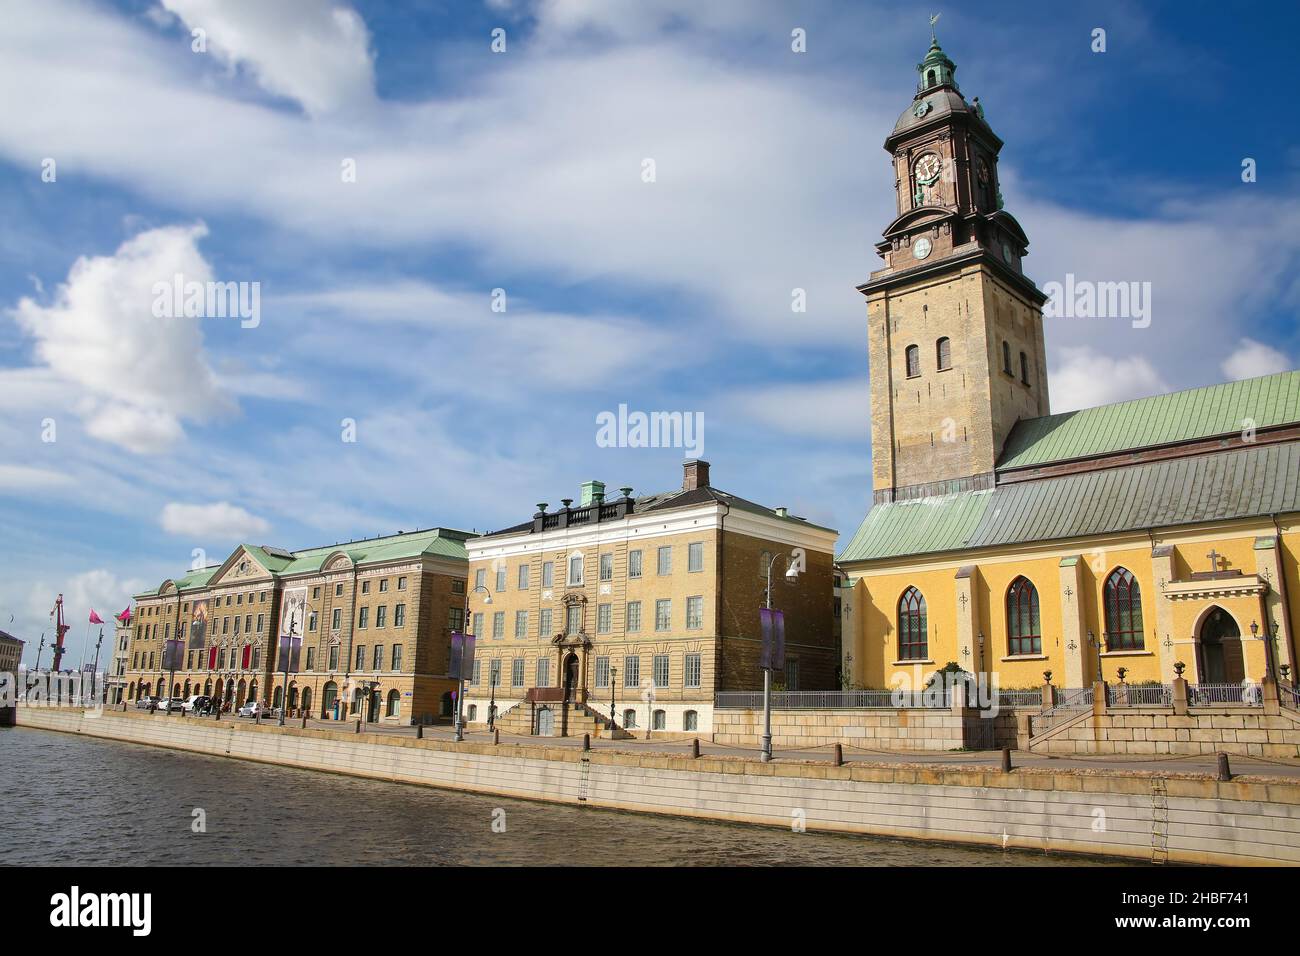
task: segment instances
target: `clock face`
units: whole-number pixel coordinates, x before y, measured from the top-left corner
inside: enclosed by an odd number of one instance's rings
[[[942,167],[942,162],[939,156],[933,153],[928,153],[918,160],[914,168],[917,181],[924,185],[929,185],[938,180]]]
[[[922,100],[916,104],[913,110],[914,115],[919,118],[924,116],[930,111],[932,107],[928,100]]]
[[[978,181],[983,185],[987,185],[990,179],[990,174],[987,162],[982,158],[978,161],[977,172]]]
[[[914,257],[919,260],[925,259],[930,253],[932,249],[932,244],[930,239],[924,236],[917,239],[913,244],[912,249]]]

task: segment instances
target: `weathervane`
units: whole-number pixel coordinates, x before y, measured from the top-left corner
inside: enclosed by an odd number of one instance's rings
[[[935,26],[940,18],[941,14],[937,13],[930,16],[929,20],[932,32],[932,41],[937,42],[937,39],[935,33]]]

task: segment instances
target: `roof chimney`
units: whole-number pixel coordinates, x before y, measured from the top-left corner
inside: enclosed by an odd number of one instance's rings
[[[605,490],[605,486],[603,482],[595,480],[590,480],[582,483],[581,490],[580,507],[585,507],[595,502],[599,502],[603,500]]]
[[[687,491],[710,487],[709,475],[709,463],[701,459],[689,459],[684,462],[684,471],[683,490]]]

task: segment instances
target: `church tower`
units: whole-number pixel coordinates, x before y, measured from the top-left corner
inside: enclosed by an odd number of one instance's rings
[[[918,69],[917,93],[883,144],[892,157],[897,214],[875,247],[886,265],[859,288],[868,301],[874,499],[877,503],[993,486],[994,467],[1003,444],[1017,420],[1049,413],[1041,306],[1047,298],[1021,271],[1029,240],[1015,219],[1002,208],[997,162],[1002,143],[985,120],[978,98],[967,104],[955,80],[956,67],[935,38]]]

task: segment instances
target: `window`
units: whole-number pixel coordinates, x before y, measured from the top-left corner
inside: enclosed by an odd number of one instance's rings
[[[376,645],[373,650],[373,658],[372,669],[378,671],[383,669],[383,645]]]
[[[364,629],[368,627],[369,617],[369,606],[364,606],[359,609],[358,616],[358,629]]]
[[[228,617],[223,617],[222,624],[222,634],[228,634],[230,630],[230,617],[226,616]]]
[[[545,561],[542,566],[542,588],[552,588],[554,579],[554,561]]]
[[[1105,579],[1104,598],[1106,632],[1105,637],[1108,650],[1144,650],[1144,639],[1140,587],[1131,572],[1119,566]]]
[[[312,588],[312,599],[316,600],[320,598],[320,594],[321,588],[318,586]]]
[[[666,631],[671,629],[671,599],[657,599],[655,603],[655,631]]]
[[[395,644],[392,649],[392,654],[391,669],[395,671],[401,670],[402,664],[402,659],[403,645]]]
[[[607,656],[596,657],[595,670],[595,686],[598,688],[608,688],[610,684],[610,658]]]
[[[313,671],[314,667],[315,647],[308,647],[306,653],[306,671]]]
[[[1020,356],[1021,382],[1025,385],[1029,385],[1029,368],[1027,354],[1021,351]]]
[[[684,685],[689,688],[699,688],[701,685],[701,655],[697,653],[694,653],[685,655],[684,664]]]
[[[703,570],[704,554],[704,547],[703,542],[693,542],[688,545],[688,572],[699,572]]]
[[[898,607],[898,644],[900,660],[925,660],[928,655],[926,604],[923,594],[914,587],[909,586],[901,596]]]
[[[656,654],[652,660],[652,674],[655,688],[666,688],[669,684],[669,656],[666,654]]]
[[[503,592],[506,590],[507,578],[507,569],[503,566],[496,569],[495,574],[495,590],[498,592]]]
[[[698,728],[698,715],[696,711],[692,710],[687,710],[683,716],[683,729],[686,731],[696,731]]]
[[[370,593],[370,581],[366,580],[362,582],[361,588],[361,592],[364,596]]]
[[[568,566],[568,584],[574,585],[583,583],[583,558],[581,554],[570,555]]]
[[[490,669],[489,679],[491,687],[500,686],[501,680],[501,660],[499,658],[491,660]]]
[[[395,605],[394,610],[394,626],[399,628],[404,626],[406,613],[406,606],[403,602]],[[454,630],[461,626],[461,608],[451,608],[449,612],[448,626]],[[450,612],[455,612],[454,620]]]
[[[391,717],[396,717],[400,716],[400,692],[396,689],[391,689],[387,695],[386,710],[386,716]]]
[[[476,588],[485,588],[485,579],[486,569],[480,568],[475,571],[475,584]]]
[[[466,582],[462,579],[457,578],[452,580],[451,585],[451,593],[461,595],[465,594],[466,588]],[[405,578],[398,578],[398,591],[405,590]]]
[[[511,686],[514,688],[522,688],[524,684],[525,661],[521,658],[516,658],[512,660],[512,677]]]
[[[686,602],[686,627],[689,629],[700,629],[702,626],[702,596],[689,596]]]
[[[909,379],[920,375],[919,352],[919,346],[914,344],[907,346],[905,351],[906,369],[906,375]]]
[[[329,647],[328,669],[333,671],[338,669],[339,661],[339,645],[333,645]]]
[[[236,606],[242,605],[243,601],[243,597],[242,593],[236,595]]]
[[[758,577],[765,581],[770,566],[772,561],[772,555],[770,551],[765,550],[760,553],[760,557],[758,571]]]
[[[492,638],[497,640],[504,639],[505,619],[505,611],[494,612],[493,619]]]
[[[473,634],[481,636],[484,634],[484,616],[482,612],[475,612],[472,617],[473,625]]]
[[[343,595],[343,583],[336,583],[334,593],[335,597],[339,597]]]
[[[652,720],[653,729],[658,730],[666,730],[666,714],[663,709],[653,711]]]
[[[514,637],[518,639],[522,639],[528,636],[528,610],[520,610],[515,613]]]
[[[517,586],[519,590],[527,590],[529,586],[530,565],[526,564],[522,564],[518,567],[517,580]]]
[[[951,345],[949,337],[940,337],[936,343],[936,362],[938,370],[947,370],[951,368]]]
[[[638,549],[629,552],[628,559],[628,577],[634,579],[638,579],[642,577],[642,551]]]
[[[566,609],[566,634],[572,635],[581,633],[583,620],[583,607],[579,604],[571,604]]]
[[[308,632],[316,632],[318,625],[318,613],[315,609],[309,612],[308,621]]]
[[[634,709],[628,708],[623,713],[623,725],[625,729],[635,729],[637,725],[636,713]]]
[[[550,686],[549,668],[549,658],[541,657],[536,662],[536,686],[541,687],[546,687]]]
[[[386,593],[389,589],[390,580],[386,578],[379,581],[379,593]]]
[[[341,627],[341,608],[334,608],[332,612],[332,629],[338,631]]]
[[[475,659],[473,663],[470,683],[477,686],[480,682],[481,670],[481,660]]]
[[[355,665],[355,669],[360,670],[364,668],[366,646],[359,646],[356,648]]]
[[[599,581],[611,581],[613,577],[614,554],[610,553],[604,553],[599,556]]]
[[[672,550],[671,546],[662,546],[657,549],[657,574],[661,576],[672,574]]]
[[[257,614],[257,630],[259,634],[265,630],[264,626],[265,622],[265,614]]]
[[[612,605],[607,603],[598,605],[597,624],[597,629],[598,633],[605,634],[610,633],[612,626]]]
[[[548,638],[552,636],[553,612],[551,608],[543,608],[539,610],[539,629],[538,633],[539,637]]]
[[[624,661],[624,669],[623,673],[624,681],[624,687],[629,688],[635,688],[640,686],[639,669],[639,656],[625,656]]]
[[[630,633],[635,633],[641,630],[641,601],[631,601],[627,603],[626,614],[626,631]]]
[[[1012,374],[1011,355],[1011,350],[1009,345],[1005,340],[1002,342],[1003,364],[1003,371],[1008,374]]]
[[[234,619],[234,634],[238,636],[241,632],[241,618],[237,615]],[[164,641],[169,637],[169,631],[170,625],[166,624],[164,632]]]
[[[799,662],[797,658],[793,658],[787,657],[786,664],[785,678],[787,691],[799,691]]]
[[[405,591],[407,587],[407,579],[404,575],[397,578],[397,591]],[[453,590],[457,593],[462,593],[464,586],[464,582],[457,580],[453,582]],[[455,585],[460,585],[460,591],[456,591]]]
[[[251,632],[252,628],[252,615],[250,614],[245,616],[245,620],[244,622],[245,628],[245,632]]]
[[[1010,584],[1006,598],[1006,604],[1009,656],[1042,654],[1039,598],[1035,586],[1025,576],[1019,576]]]
[[[387,605],[381,605],[376,608],[376,613],[375,624],[376,628],[382,628],[386,627],[387,615]]]

